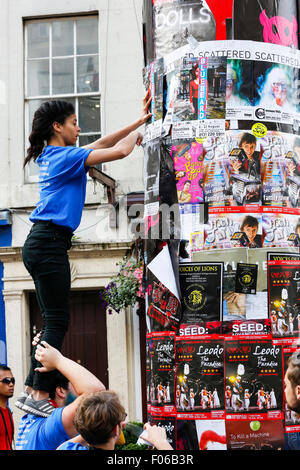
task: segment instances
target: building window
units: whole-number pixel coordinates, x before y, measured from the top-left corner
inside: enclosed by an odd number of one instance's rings
[[[65,100],[73,103],[81,130],[81,134],[77,142],[77,146],[83,146],[101,137],[101,99],[99,81],[99,55],[98,16],[83,16],[85,17],[59,18],[29,21],[25,23],[25,119],[26,125],[25,134],[27,150],[33,115],[37,108],[44,102],[53,99]],[[26,170],[26,182],[37,182],[38,172],[38,166],[31,161]]]

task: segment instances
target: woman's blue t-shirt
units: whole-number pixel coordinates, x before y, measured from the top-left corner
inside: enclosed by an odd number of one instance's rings
[[[40,170],[39,179],[40,199],[36,206],[35,210],[30,215],[29,220],[34,223],[40,220],[51,221],[56,224],[64,227],[73,232],[79,226],[85,201],[86,191],[87,175],[88,167],[85,167],[85,162],[92,149],[86,149],[78,147],[66,147],[54,146],[48,145],[36,160]]]

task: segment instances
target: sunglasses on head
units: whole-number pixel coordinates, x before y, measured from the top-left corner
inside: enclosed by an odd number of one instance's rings
[[[11,377],[6,377],[1,380],[0,381],[1,383],[9,385],[11,382],[14,386],[15,382],[15,378],[14,377],[10,378]]]

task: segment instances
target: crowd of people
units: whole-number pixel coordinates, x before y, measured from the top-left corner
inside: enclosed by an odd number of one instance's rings
[[[152,116],[149,110],[151,99],[148,91],[143,101],[143,110],[140,118],[123,129],[83,147],[75,147],[80,131],[73,105],[63,101],[54,101],[43,103],[34,115],[25,165],[33,160],[40,166],[40,200],[29,218],[33,224],[22,251],[24,265],[33,279],[43,322],[42,332],[34,339],[30,368],[23,393],[16,399],[15,406],[24,413],[15,431],[13,413],[8,403],[14,394],[15,379],[11,370],[7,365],[0,365],[0,450],[114,450],[126,422],[126,412],[116,393],[106,389],[101,380],[79,364],[63,356],[61,352],[63,341],[69,325],[70,269],[68,251],[72,244],[72,236],[79,224],[84,205],[88,170],[91,165],[123,159],[129,155],[136,145],[141,145],[143,136],[136,130]],[[300,357],[292,355],[285,377],[286,404],[293,412],[300,413]],[[172,450],[163,427],[151,426],[146,422],[144,436],[149,444],[158,450]],[[171,383],[165,387],[158,385],[158,401],[169,401]],[[194,390],[190,389],[185,403],[193,410],[195,402]],[[204,410],[208,405],[209,393],[204,389],[201,394],[201,403]],[[292,444],[290,438],[286,448],[300,447],[300,440],[295,435]],[[182,401],[186,392],[180,387],[180,401]],[[216,393],[211,393],[213,404],[218,400]],[[248,219],[246,226],[252,226]]]
[[[86,195],[87,173],[90,166],[122,159],[130,155],[134,148],[141,145],[143,137],[137,130],[153,115],[149,110],[151,99],[150,90],[144,98],[141,116],[132,123],[120,130],[82,147],[75,146],[81,130],[78,125],[74,107],[71,103],[55,100],[43,103],[34,114],[28,148],[24,166],[33,161],[38,164],[40,171],[40,199],[29,218],[33,224],[22,249],[23,264],[34,281],[35,290],[43,321],[42,330],[33,342],[30,370],[26,379],[24,390],[15,402],[15,406],[24,412],[15,435],[13,415],[7,401],[13,397],[15,380],[9,366],[0,366],[0,450],[113,450],[125,424],[126,413],[116,393],[106,389],[98,378],[79,364],[63,356],[61,352],[64,338],[69,326],[69,298],[71,281],[68,251],[71,247],[73,233],[80,223]],[[150,428],[146,423],[147,441],[158,449],[170,449],[165,430],[154,426]]]

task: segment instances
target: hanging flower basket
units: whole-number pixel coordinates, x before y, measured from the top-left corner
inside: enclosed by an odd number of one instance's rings
[[[117,263],[119,270],[118,274],[112,278],[110,282],[103,291],[100,292],[100,297],[102,301],[102,306],[110,315],[114,311],[119,313],[121,309],[131,306],[134,306],[139,298],[145,298],[142,285],[143,271],[143,261],[139,262],[132,258],[124,257],[120,263]]]

